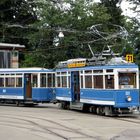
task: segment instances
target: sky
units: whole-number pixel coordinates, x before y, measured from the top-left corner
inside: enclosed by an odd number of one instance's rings
[[[127,16],[132,17],[136,16],[136,14],[131,10],[129,9],[133,7],[133,6],[134,5],[130,4],[124,0],[123,0],[121,4],[121,7],[123,11],[123,14]]]
[[[132,17],[136,16],[136,14],[134,14],[132,10],[129,9],[133,7],[133,5],[132,4],[128,4],[130,3],[125,1],[127,0],[122,0],[121,7],[123,11],[123,14],[127,16]],[[93,0],[96,2],[100,2],[100,0]]]

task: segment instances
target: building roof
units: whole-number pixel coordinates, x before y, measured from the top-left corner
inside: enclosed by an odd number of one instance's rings
[[[20,50],[25,48],[25,45],[16,44],[4,43],[0,43],[0,50],[11,50],[15,49],[16,50]]]
[[[27,68],[0,68],[0,73],[6,73],[4,74],[9,73],[33,73],[46,72],[54,72],[54,70],[53,69],[49,69],[38,67],[29,67]]]

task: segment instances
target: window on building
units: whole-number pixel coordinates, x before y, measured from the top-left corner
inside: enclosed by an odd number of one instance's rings
[[[12,51],[12,55],[13,57],[17,57],[18,56],[18,52],[16,51]]]
[[[11,52],[7,51],[0,51],[0,68],[10,68],[11,66]]]
[[[103,75],[96,75],[98,76],[94,76],[94,88],[97,88],[102,89],[103,87]]]

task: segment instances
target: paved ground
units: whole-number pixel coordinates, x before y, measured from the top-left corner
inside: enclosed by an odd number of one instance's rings
[[[0,140],[126,140],[124,139],[131,140],[140,140],[140,121],[138,118],[126,117],[119,119],[115,118],[98,116],[93,114],[80,112],[78,111],[62,110],[58,108],[58,105],[48,104],[44,104],[36,107],[19,107],[6,105],[4,106],[0,106]],[[130,121],[122,120],[120,119],[127,119]]]

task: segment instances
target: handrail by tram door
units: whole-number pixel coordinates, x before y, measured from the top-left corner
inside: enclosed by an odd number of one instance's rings
[[[75,72],[71,72],[71,97],[73,102],[79,102],[80,100],[80,88],[79,75],[79,71],[73,71]]]
[[[31,100],[32,98],[32,91],[31,78],[31,74],[24,74],[24,92],[25,100]]]

